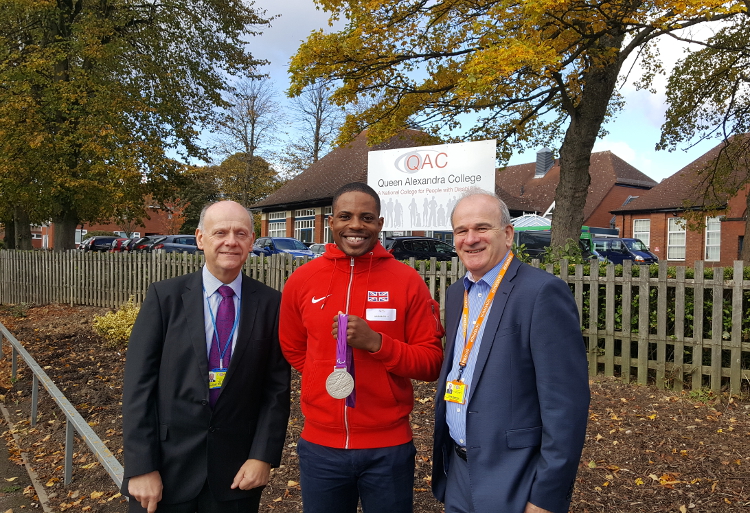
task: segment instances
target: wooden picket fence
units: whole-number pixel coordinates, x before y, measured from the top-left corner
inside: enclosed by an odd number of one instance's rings
[[[704,269],[703,262],[696,262],[694,267],[667,267],[665,262],[651,268],[638,266],[590,265],[560,266],[556,274],[569,284],[581,315],[582,331],[586,341],[590,375],[620,376],[625,382],[652,383],[661,388],[727,390],[734,394],[750,389],[750,270],[746,280],[742,262],[737,261],[727,280],[723,268]],[[132,297],[140,304],[150,283],[199,270],[204,256],[172,253],[98,253],[1,250],[0,255],[0,304],[37,304],[60,303],[116,308]],[[245,266],[246,274],[281,291],[287,276],[307,261],[286,255],[275,255],[269,258],[250,257]],[[440,304],[443,319],[446,288],[465,274],[462,264],[455,260],[451,262],[410,262],[426,282],[432,295]],[[550,264],[545,269],[551,273],[556,270]]]

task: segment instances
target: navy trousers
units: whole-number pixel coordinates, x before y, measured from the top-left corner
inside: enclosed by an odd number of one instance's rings
[[[356,513],[358,501],[361,501],[363,513],[413,513],[414,466],[416,450],[412,442],[392,447],[365,449],[339,449],[322,446],[300,439],[297,448],[299,459],[301,488],[304,513]]]

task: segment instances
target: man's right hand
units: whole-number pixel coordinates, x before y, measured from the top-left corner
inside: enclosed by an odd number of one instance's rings
[[[128,486],[128,491],[132,499],[136,500],[150,513],[154,513],[157,508],[157,504],[162,498],[162,481],[158,471],[152,471],[152,472],[130,478]]]

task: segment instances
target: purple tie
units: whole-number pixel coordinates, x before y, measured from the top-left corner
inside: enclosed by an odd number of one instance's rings
[[[223,363],[223,368],[228,368],[232,350],[232,342],[230,338],[235,320],[235,308],[233,299],[234,293],[233,289],[223,284],[218,290],[222,297],[215,320],[216,328],[216,332],[213,338],[209,355],[209,370],[217,369]],[[221,389],[209,389],[209,401],[212,408],[213,408],[218,398]],[[223,358],[223,362],[221,356],[222,350],[224,353]]]

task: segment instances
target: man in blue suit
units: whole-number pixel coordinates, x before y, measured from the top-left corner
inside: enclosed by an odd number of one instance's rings
[[[576,304],[566,283],[551,275],[521,262],[512,255],[513,230],[506,205],[493,194],[473,188],[455,206],[451,216],[456,250],[468,272],[464,279],[451,285],[447,293],[445,358],[437,388],[432,488],[437,499],[445,503],[446,513],[567,513],[584,441],[590,395],[588,386],[587,363]]]

